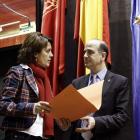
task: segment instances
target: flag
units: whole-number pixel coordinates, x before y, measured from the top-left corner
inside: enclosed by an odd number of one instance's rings
[[[135,23],[139,23],[140,19],[140,0],[131,0],[131,17],[130,22],[132,33],[133,46],[132,47],[132,76],[133,98],[133,110],[134,122],[134,126],[135,140],[140,140],[140,25],[138,24],[133,24],[135,21]],[[135,20],[135,17],[139,17],[137,18]]]
[[[64,81],[65,63],[65,14],[66,4],[66,0],[45,0],[44,3],[43,13],[42,22],[41,33],[48,36],[53,39],[52,52],[54,56],[50,66],[47,70],[47,73],[50,79],[51,84],[54,95],[57,95],[60,90],[62,90]]]
[[[78,42],[78,53],[77,72],[77,77],[79,77],[83,75],[85,75],[85,69],[84,65],[83,52],[85,44],[90,40],[94,38],[103,40],[104,41],[105,41],[109,48],[109,53],[108,57],[107,62],[111,64],[111,60],[110,45],[109,29],[108,12],[108,4],[109,0],[77,0],[76,5],[75,23],[74,32],[74,40]]]

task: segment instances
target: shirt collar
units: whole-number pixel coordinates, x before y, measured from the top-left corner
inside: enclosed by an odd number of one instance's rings
[[[20,64],[21,67],[25,69],[29,69],[30,67],[28,65],[24,64]]]
[[[100,80],[100,81],[104,80],[107,70],[106,66],[105,68],[100,71],[97,73],[96,73],[98,77]],[[89,80],[91,77],[91,75],[92,77],[94,73],[91,71],[90,74]]]
[[[20,66],[24,69],[30,69],[33,74],[33,71],[32,70],[28,65],[24,64],[20,64]]]

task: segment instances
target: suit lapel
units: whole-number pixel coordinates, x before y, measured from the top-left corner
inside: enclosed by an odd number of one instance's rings
[[[25,72],[26,78],[30,86],[37,95],[38,95],[38,91],[37,91],[35,79],[31,71],[30,72],[28,68],[26,71],[25,69]]]
[[[86,87],[88,84],[88,82],[90,74],[86,75],[83,77],[83,80],[80,88]]]
[[[103,90],[102,95],[102,99],[104,97],[110,86],[113,80],[114,75],[113,74],[113,73],[108,70],[107,71],[107,72],[104,79]]]

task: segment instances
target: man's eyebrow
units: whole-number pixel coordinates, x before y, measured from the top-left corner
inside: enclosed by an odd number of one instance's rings
[[[84,49],[84,51],[89,51],[87,50],[95,51],[91,48],[87,48],[89,49]]]

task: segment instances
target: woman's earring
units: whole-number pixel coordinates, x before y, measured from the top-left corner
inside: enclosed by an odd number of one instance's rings
[[[37,58],[34,60],[37,61]]]

